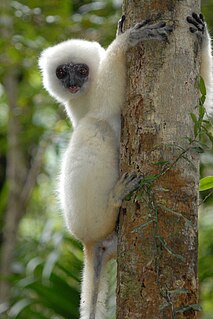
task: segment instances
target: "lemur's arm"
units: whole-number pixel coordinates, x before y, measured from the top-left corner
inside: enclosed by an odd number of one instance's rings
[[[119,24],[117,36],[113,42],[109,46],[106,51],[106,53],[100,64],[98,79],[98,83],[93,105],[96,105],[96,101],[102,101],[102,109],[103,109],[110,114],[114,114],[120,111],[124,103],[126,78],[126,51],[131,48],[144,41],[167,41],[169,33],[172,31],[172,27],[165,24],[165,22],[161,22],[154,24],[150,24],[150,20],[146,20],[140,23],[137,23],[133,28],[129,29],[123,33],[123,18]],[[97,105],[95,111],[96,115],[100,105]]]
[[[206,94],[205,106],[207,114],[208,116],[213,115],[213,61],[212,56],[211,39],[205,22],[202,14],[198,15],[195,13],[193,13],[192,16],[187,16],[187,20],[191,25],[189,29],[192,33],[194,33],[198,36],[201,41],[201,59],[200,74],[201,76],[204,80],[206,88],[207,93]]]

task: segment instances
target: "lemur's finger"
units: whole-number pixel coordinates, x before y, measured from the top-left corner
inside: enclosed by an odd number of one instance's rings
[[[192,13],[192,17],[200,24],[203,24],[204,20],[203,22],[203,17],[201,14],[202,18],[201,19],[200,15],[196,14],[197,13]]]
[[[119,35],[123,33],[124,33],[123,27],[124,25],[125,17],[126,19],[125,15],[122,15],[122,16],[118,22],[118,26],[117,35]]]
[[[166,25],[167,24],[163,21],[160,22],[155,24],[150,27],[153,29],[157,29],[164,28]]]
[[[200,18],[200,19],[204,24],[205,20],[204,22],[204,18],[201,12],[199,16]]]
[[[139,23],[138,22],[135,26],[135,29],[139,29],[150,23],[151,20],[149,19],[147,19],[143,21]]]
[[[166,32],[172,32],[173,31],[173,27],[169,25],[166,25],[164,29]]]

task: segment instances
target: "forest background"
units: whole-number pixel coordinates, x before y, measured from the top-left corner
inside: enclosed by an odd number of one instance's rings
[[[23,1],[2,1],[0,5],[0,127],[0,245],[1,261],[4,257],[3,240],[3,232],[8,229],[11,233],[10,248],[13,252],[13,258],[9,266],[9,291],[0,307],[0,318],[32,319],[37,318],[48,319],[78,318],[79,293],[83,254],[81,245],[70,237],[65,228],[57,199],[56,191],[61,157],[69,139],[72,127],[62,107],[53,101],[43,89],[37,63],[40,52],[46,47],[69,38],[80,38],[99,41],[105,48],[114,39],[116,31],[117,22],[121,14],[121,0],[105,0],[94,2],[89,1],[27,0]],[[199,269],[201,305],[203,309],[202,319],[213,319],[213,197],[210,191],[200,193],[202,201],[199,216]],[[201,176],[213,175],[213,151],[205,150],[201,155]],[[210,32],[213,36],[213,0],[202,0],[202,11],[207,21]],[[16,193],[12,190],[11,185],[15,185]],[[12,211],[11,217],[7,218]]]

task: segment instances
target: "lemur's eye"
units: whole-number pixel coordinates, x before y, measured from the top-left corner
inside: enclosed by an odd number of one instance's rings
[[[89,72],[89,71],[88,67],[84,66],[81,66],[78,71],[79,71],[79,73],[83,76],[88,76]]]
[[[64,66],[58,66],[56,70],[56,75],[58,79],[62,79],[67,75],[67,71],[65,70]]]

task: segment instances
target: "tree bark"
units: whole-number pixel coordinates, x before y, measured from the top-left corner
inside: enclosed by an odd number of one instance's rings
[[[173,26],[173,32],[169,37],[169,43],[152,41],[142,44],[128,53],[128,78],[126,106],[123,112],[121,147],[121,171],[136,170],[145,176],[144,183],[136,198],[124,204],[121,210],[120,219],[118,253],[117,314],[118,319],[144,319],[197,318],[198,304],[197,255],[198,246],[197,227],[198,205],[199,157],[188,138],[194,139],[193,130],[194,125],[190,117],[190,112],[196,113],[195,108],[198,104],[199,92],[199,55],[200,45],[198,39],[189,32],[189,27],[185,18],[193,12],[200,12],[200,2],[195,0],[180,1],[170,0],[145,0],[143,1],[124,1],[123,11],[126,16],[125,28],[129,28],[137,22],[150,18],[154,21],[162,20]]]

